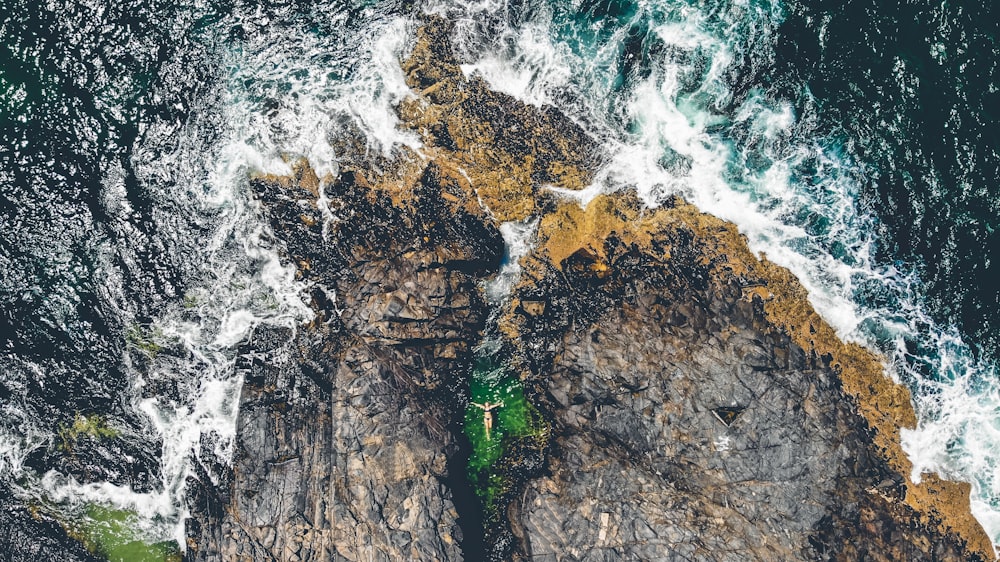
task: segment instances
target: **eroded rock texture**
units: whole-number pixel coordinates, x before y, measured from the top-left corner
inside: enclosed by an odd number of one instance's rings
[[[484,202],[497,221],[521,220],[530,217],[536,210],[536,197],[542,186],[555,186],[570,189],[580,189],[587,186],[602,156],[580,127],[554,108],[530,106],[508,95],[490,90],[480,76],[465,77],[450,47],[451,23],[438,18],[430,18],[419,30],[416,44],[411,54],[402,64],[408,84],[415,94],[400,105],[399,110],[402,125],[417,132],[428,149],[427,154],[442,164],[463,170],[468,181],[474,185],[476,197]]]
[[[461,535],[447,479],[447,454],[453,450],[454,428],[446,427],[465,406],[463,378],[469,369],[470,348],[480,337],[484,309],[475,285],[481,273],[497,269],[503,246],[497,231],[480,218],[449,210],[434,172],[429,169],[409,206],[396,206],[347,172],[329,188],[328,197],[337,217],[332,223],[316,206],[316,194],[301,186],[288,187],[265,182],[256,184],[277,232],[308,283],[313,283],[314,322],[295,330],[260,330],[242,355],[246,381],[241,401],[236,452],[229,486],[204,488],[199,499],[206,516],[193,528],[194,560],[459,560]]]
[[[628,196],[596,200],[586,214],[573,209],[559,222],[543,223],[540,248],[528,261],[532,277],[520,285],[510,317],[542,406],[554,416],[550,475],[529,483],[512,519],[524,540],[524,557],[533,560],[977,560],[988,556],[966,547],[965,537],[980,538],[975,529],[943,529],[934,517],[925,517],[906,503],[907,478],[890,465],[874,443],[869,422],[858,414],[857,399],[846,393],[832,359],[803,349],[767,313],[761,293],[768,279],[734,274],[726,256],[712,253],[711,228],[692,228],[690,207],[678,200],[679,210],[661,209],[644,218],[627,217],[638,204]],[[594,248],[594,237],[581,236],[580,226],[608,230]],[[550,259],[576,243],[578,250],[554,264]]]

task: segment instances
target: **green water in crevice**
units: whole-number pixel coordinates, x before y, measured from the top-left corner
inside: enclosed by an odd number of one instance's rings
[[[86,507],[85,515],[67,526],[67,530],[71,536],[82,542],[89,551],[98,556],[105,558],[110,562],[181,562],[182,556],[176,542],[168,541],[153,543],[145,542],[140,538],[141,534],[136,527],[138,516],[131,511],[112,508],[95,504]]]
[[[471,404],[466,408],[464,431],[472,446],[472,451],[468,463],[469,477],[487,512],[495,508],[495,501],[509,486],[508,478],[496,465],[508,447],[518,439],[531,438],[544,438],[548,425],[537,409],[525,398],[523,385],[519,377],[494,353],[480,352],[470,376],[470,400],[479,404],[492,403],[504,403],[493,411],[493,426],[487,439],[483,410]]]

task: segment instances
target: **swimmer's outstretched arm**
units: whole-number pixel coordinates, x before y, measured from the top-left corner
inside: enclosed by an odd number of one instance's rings
[[[473,402],[472,401],[472,405],[473,405],[480,408],[480,409],[487,410],[487,408],[485,405]]]

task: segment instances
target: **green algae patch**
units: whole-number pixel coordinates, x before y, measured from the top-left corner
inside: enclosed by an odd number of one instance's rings
[[[141,532],[137,529],[138,516],[131,511],[111,508],[104,506],[93,504],[87,507],[84,517],[66,526],[68,533],[83,544],[87,550],[96,555],[105,558],[110,562],[181,562],[182,558],[180,550],[174,541],[166,541],[150,543],[144,541],[140,538]]]
[[[103,416],[97,415],[82,415],[77,413],[71,426],[65,429],[65,436],[72,439],[78,438],[82,436],[87,436],[97,438],[113,438],[119,436],[119,431],[109,426]]]
[[[110,427],[104,417],[96,414],[84,415],[77,413],[71,426],[61,424],[58,431],[60,441],[59,445],[63,450],[70,451],[81,438],[101,439],[110,439],[118,437],[120,433],[117,429]]]
[[[151,358],[155,358],[163,349],[161,342],[164,338],[162,331],[158,329],[146,330],[136,324],[126,329],[125,336],[126,343],[131,347],[139,350],[145,353]]]
[[[487,437],[483,410],[472,404],[466,409],[464,431],[472,446],[472,450],[468,463],[468,472],[476,490],[488,511],[493,508],[496,500],[508,486],[508,477],[495,465],[517,440],[542,438],[547,432],[547,424],[541,414],[525,397],[522,381],[494,356],[481,356],[477,360],[470,379],[471,402],[481,404],[503,404],[492,411],[493,425]]]

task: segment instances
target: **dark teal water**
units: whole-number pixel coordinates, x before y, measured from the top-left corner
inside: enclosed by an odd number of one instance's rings
[[[1000,292],[995,278],[1000,249],[998,18],[991,2],[746,1],[440,1],[420,9],[405,2],[244,2],[70,1],[45,4],[0,0],[0,432],[0,478],[19,484],[24,495],[58,496],[68,509],[96,500],[176,521],[184,501],[183,480],[190,462],[225,462],[239,381],[232,374],[238,342],[256,322],[292,322],[302,314],[291,277],[276,258],[247,194],[245,177],[252,170],[282,171],[281,154],[304,155],[320,170],[337,167],[329,140],[347,127],[365,132],[374,151],[413,140],[395,130],[391,106],[406,93],[396,66],[423,8],[456,18],[456,37],[463,58],[495,86],[534,103],[553,103],[604,143],[608,163],[595,190],[634,187],[650,205],[675,192],[739,225],[757,248],[803,277],[817,307],[842,333],[885,352],[895,375],[912,386],[923,426],[907,440],[921,455],[916,464],[974,481],[978,513],[996,536],[1000,527],[990,514],[1000,511],[1000,392],[994,366],[1000,344]],[[104,415],[123,435],[114,443],[92,443],[83,468],[58,451],[56,434],[79,415]],[[41,480],[49,469],[81,481]],[[121,485],[121,494],[98,491],[101,481]],[[148,532],[171,533],[169,523]]]
[[[778,32],[773,66],[775,70],[767,79],[777,95],[787,95],[790,84],[805,83],[817,101],[826,127],[855,142],[855,154],[872,171],[860,195],[861,208],[878,216],[879,260],[902,260],[915,265],[925,285],[928,308],[939,321],[956,325],[977,350],[995,358],[1000,337],[1000,285],[996,279],[1000,262],[1000,112],[1000,15],[994,2],[938,1],[892,2],[852,1],[848,2],[794,2]]]

